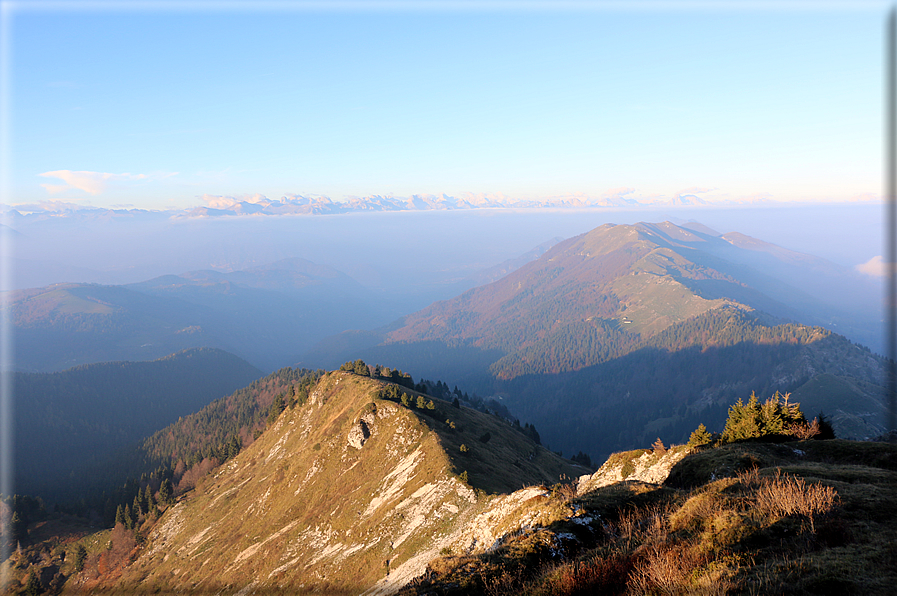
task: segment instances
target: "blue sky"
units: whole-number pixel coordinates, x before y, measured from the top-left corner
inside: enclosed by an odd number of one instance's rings
[[[216,4],[150,4],[142,11],[74,4],[6,4],[8,65],[6,76],[8,170],[6,204],[62,201],[96,206],[127,205],[151,209],[199,205],[203,195],[316,194],[331,196],[490,193],[529,198],[579,193],[595,197],[626,190],[629,197],[668,197],[687,191],[718,201],[760,197],[781,200],[843,201],[882,193],[883,47],[885,4],[829,5],[793,3],[785,10],[755,3],[643,4],[635,9],[586,1],[558,10],[547,5],[501,4],[479,11],[462,4],[352,4],[335,9],[285,3],[266,10],[226,9]]]

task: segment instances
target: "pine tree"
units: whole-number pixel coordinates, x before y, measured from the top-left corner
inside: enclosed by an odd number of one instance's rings
[[[821,410],[818,416],[819,434],[814,438],[817,440],[835,439],[836,437],[834,429],[828,419]]]
[[[764,436],[789,434],[792,426],[806,422],[805,418],[799,408],[799,404],[788,404],[789,394],[781,395],[778,391],[761,405],[753,391],[747,405],[739,398],[738,402],[729,408],[729,416],[722,434],[722,441],[726,443]]]
[[[119,504],[115,515],[115,525],[126,525],[126,521],[124,509],[121,504]]]
[[[267,421],[269,426],[275,422],[286,407],[283,394],[279,393],[275,398],[271,406],[270,405]]]
[[[155,499],[152,490],[149,485],[147,485],[144,492],[144,499],[146,503],[147,509],[147,515],[155,509],[156,505]]]
[[[712,443],[712,437],[702,422],[696,430],[691,433],[687,446],[689,448],[694,448]]]
[[[85,548],[82,544],[79,544],[75,552],[74,566],[75,570],[79,572],[83,570],[86,558],[87,558],[87,552]]]
[[[24,591],[21,593],[25,596],[37,596],[44,591],[39,579],[32,568],[29,573]]]
[[[230,438],[225,447],[225,459],[228,460],[236,456],[240,451],[242,447],[242,444],[238,435],[234,434]]]
[[[173,499],[173,487],[172,483],[170,479],[166,478],[161,483],[159,491],[160,499],[163,504],[170,504]]]

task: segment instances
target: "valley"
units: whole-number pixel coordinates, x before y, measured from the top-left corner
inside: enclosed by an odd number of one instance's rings
[[[16,292],[10,304],[22,348],[22,368],[49,372],[16,372],[17,391],[25,400],[19,419],[19,494],[0,503],[6,523],[3,540],[15,550],[4,564],[12,594],[36,584],[54,593],[321,593],[346,594],[557,593],[554,576],[589,573],[611,593],[650,593],[653,584],[640,543],[663,553],[679,543],[695,556],[693,575],[735,593],[765,584],[759,567],[734,553],[762,553],[762,565],[788,565],[771,545],[776,523],[810,519],[777,512],[748,522],[752,542],[718,535],[710,552],[675,511],[725,479],[746,504],[785,467],[794,476],[835,487],[861,509],[867,496],[838,486],[848,467],[868,464],[882,471],[867,481],[874,493],[894,468],[887,445],[877,460],[859,442],[884,435],[885,360],[864,344],[881,342],[868,280],[853,270],[735,233],[721,234],[701,224],[601,225],[588,233],[548,243],[468,278],[473,288],[377,327],[352,322],[388,321],[395,307],[337,269],[294,258],[232,272],[196,271],[120,286],[65,284]],[[792,449],[794,428],[755,447],[693,441],[699,425],[721,432],[736,401],[785,393],[809,420],[824,420],[841,442],[805,441]],[[667,525],[662,538],[636,533],[619,543],[628,510]],[[795,525],[808,554],[831,548],[823,531]],[[826,524],[856,525],[858,519],[831,506],[823,515]],[[745,517],[746,509],[719,503],[718,514]],[[689,475],[709,457],[713,477]],[[828,300],[828,288],[853,286],[855,301],[844,292]],[[824,470],[793,459],[797,452],[810,453]],[[874,528],[876,542],[893,530],[884,522]],[[883,593],[878,583],[861,580],[867,593]],[[142,363],[141,353],[165,356]],[[752,468],[761,476],[741,479]]]

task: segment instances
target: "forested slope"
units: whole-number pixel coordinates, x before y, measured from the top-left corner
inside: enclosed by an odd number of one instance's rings
[[[261,371],[235,356],[216,349],[203,348],[188,350],[150,362],[113,362],[85,365],[55,373],[18,373],[14,374],[17,490],[21,493],[37,494],[56,499],[82,495],[85,488],[102,479],[90,476],[96,474],[107,476],[103,466],[118,450],[134,444],[155,431],[227,394],[261,376]]]

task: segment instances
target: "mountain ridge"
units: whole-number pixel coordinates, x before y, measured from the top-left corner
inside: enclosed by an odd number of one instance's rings
[[[484,539],[482,529],[471,523],[487,503],[504,497],[490,497],[488,493],[514,491],[521,483],[554,482],[562,475],[582,475],[584,468],[565,462],[501,419],[435,399],[421,410],[381,396],[391,384],[346,372],[331,372],[322,377],[304,405],[286,409],[259,439],[199,484],[195,490],[172,507],[150,533],[143,553],[110,584],[92,572],[81,577],[75,589],[96,589],[119,593],[142,593],[188,586],[197,591],[281,589],[321,589],[334,593],[355,593],[374,587],[373,593],[390,593],[424,570],[428,561],[452,540],[471,540],[475,546]],[[524,504],[513,501],[508,514]],[[545,492],[541,488],[523,501]]]
[[[649,433],[664,434],[667,440],[683,441],[698,422],[698,413],[711,406],[711,423],[721,423],[727,404],[737,392],[797,391],[817,374],[832,374],[851,386],[839,399],[815,400],[803,390],[807,404],[826,403],[841,434],[862,438],[879,435],[883,428],[873,412],[880,411],[884,389],[880,358],[840,335],[831,335],[820,326],[833,308],[748,264],[754,257],[711,230],[684,228],[665,221],[659,224],[605,225],[557,244],[540,257],[495,282],[433,304],[378,330],[331,339],[327,345],[330,359],[392,362],[418,376],[455,379],[469,390],[499,399],[523,420],[537,421],[544,438],[553,447],[601,456],[651,440]],[[615,396],[631,395],[633,410],[620,412]],[[564,429],[564,420],[572,414],[580,428],[572,433]],[[588,435],[586,420],[601,432],[602,440]],[[622,368],[623,361],[639,368],[638,376]],[[723,258],[734,251],[741,256],[736,260]],[[745,336],[731,337],[733,328]],[[729,365],[723,358],[738,359]]]

